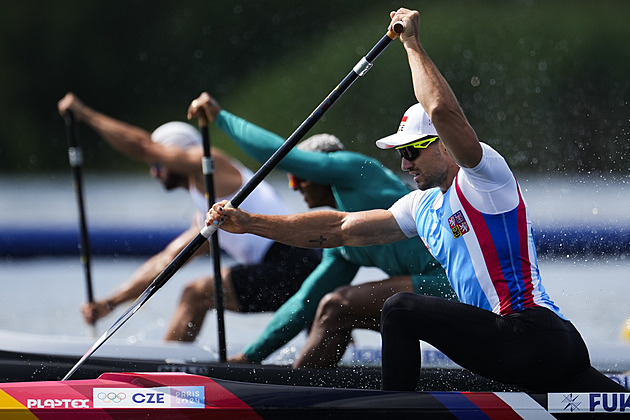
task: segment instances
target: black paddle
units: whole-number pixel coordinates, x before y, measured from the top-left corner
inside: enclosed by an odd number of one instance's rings
[[[215,306],[217,313],[219,356],[219,360],[225,363],[227,357],[226,348],[223,296],[221,268],[221,260],[218,235],[212,235],[212,254],[214,273]],[[210,138],[208,125],[205,116],[198,116],[199,125],[201,134],[204,151],[204,155],[202,165],[205,182],[206,196],[208,203],[208,210],[215,202],[215,192],[213,175],[214,173],[214,162],[212,158]]]
[[[371,67],[373,62],[384,50],[398,34],[403,32],[404,28],[402,22],[397,22],[392,26],[395,32],[389,31],[374,46],[355,66],[352,70],[342,81],[306,119],[298,128],[261,167],[253,176],[235,195],[227,205],[237,208],[249,195],[315,124],[328,109],[339,99],[358,77],[365,75]],[[200,232],[173,260],[154,280],[127,311],[98,339],[65,376],[62,380],[68,380],[90,355],[91,355],[129,319],[145,302],[163,286],[200,247],[205,241],[217,231],[220,225],[211,225],[203,228]]]
[[[88,302],[93,302],[93,293],[91,277],[90,249],[86,218],[86,214],[83,197],[82,172],[83,157],[82,150],[78,143],[78,138],[76,126],[72,111],[68,110],[64,115],[68,145],[68,150],[69,162],[72,169],[73,177],[73,185],[78,204],[80,227],[80,240],[81,262],[84,268]],[[95,321],[91,324],[94,328]],[[92,334],[95,335],[95,330]]]

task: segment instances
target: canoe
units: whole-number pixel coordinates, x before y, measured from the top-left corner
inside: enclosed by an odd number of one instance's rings
[[[360,389],[380,389],[380,373],[379,360],[368,360],[366,349],[360,364],[339,366],[333,369],[294,369],[282,365],[260,364],[247,365],[223,363],[217,361],[216,355],[194,344],[155,342],[131,344],[126,340],[112,338],[89,358],[73,375],[71,379],[93,379],[104,373],[117,372],[153,372],[166,373],[183,372],[208,377],[253,383]],[[59,337],[0,330],[0,382],[56,381],[62,379],[93,343],[92,339],[81,337]],[[418,385],[418,389],[438,391],[514,391],[519,389],[474,374],[458,366],[437,350],[424,346],[423,351],[423,373]],[[603,372],[626,387],[630,386],[630,361],[627,350],[611,345],[593,352],[593,363]],[[379,359],[379,352],[370,348],[373,358]]]
[[[95,418],[120,419],[150,418],[155,419],[320,419],[324,418],[363,419],[387,418],[446,419],[544,419],[567,418],[607,418],[610,413],[618,414],[630,412],[630,393],[603,393],[573,394],[569,393],[531,394],[520,392],[406,392],[263,384],[217,379],[183,373],[105,373],[94,379],[59,381],[0,383],[0,418],[75,419]]]
[[[364,389],[380,389],[380,360],[369,360],[367,354],[380,359],[380,352],[363,349],[363,357],[361,365],[346,365],[331,369],[294,369],[284,365],[260,364],[231,364],[218,362],[216,355],[194,344],[184,343],[154,342],[131,344],[125,340],[112,338],[83,363],[70,379],[91,379],[108,372],[159,372],[163,373],[184,372],[208,377],[271,384]],[[80,337],[59,337],[0,330],[0,382],[50,381],[61,380],[93,343],[92,339]],[[423,355],[426,369],[421,386],[438,390],[511,390],[508,386],[480,377],[462,369],[437,350],[425,348]]]

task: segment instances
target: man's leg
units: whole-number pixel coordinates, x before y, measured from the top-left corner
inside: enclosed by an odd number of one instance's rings
[[[314,321],[306,343],[293,367],[335,367],[341,359],[351,338],[352,329],[359,328],[379,330],[381,311],[385,300],[396,293],[404,291],[413,291],[411,276],[397,276],[386,280],[363,283],[359,285],[342,287],[324,296],[320,301]]]
[[[382,346],[382,388],[388,390],[415,390],[420,372],[420,340],[431,344],[443,352],[456,363],[474,372],[493,379],[500,380],[513,377],[516,369],[529,369],[517,363],[518,356],[521,340],[513,319],[507,319],[486,310],[470,305],[437,297],[406,293],[400,293],[389,299],[384,305],[381,324]]]
[[[388,300],[384,306],[381,329],[383,342],[382,367],[383,389],[396,390],[414,390],[418,380],[420,363],[419,340],[432,344],[461,366],[485,377],[506,383],[518,385],[532,391],[541,392],[562,389],[574,391],[590,391],[595,389],[582,388],[580,375],[588,379],[597,379],[590,365],[587,349],[579,333],[571,323],[562,319],[550,310],[542,307],[535,307],[504,316],[470,305],[422,295],[401,293]]]
[[[209,310],[215,308],[214,293],[214,277],[203,277],[187,285],[183,291],[179,302],[166,334],[165,340],[170,341],[178,341],[191,342],[196,339],[201,329],[206,315]],[[238,311],[238,301],[234,293],[231,283],[230,269],[222,269],[222,279],[225,310]]]
[[[382,354],[382,390],[414,391],[417,385],[420,369],[420,346],[418,337],[413,328],[407,324],[413,322],[414,306],[409,302],[411,293],[398,294],[387,300],[383,307],[381,322]]]

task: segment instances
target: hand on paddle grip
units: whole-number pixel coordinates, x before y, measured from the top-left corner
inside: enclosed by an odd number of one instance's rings
[[[246,225],[245,216],[246,218],[247,213],[234,207],[231,202],[224,200],[213,205],[211,209],[207,213],[205,222],[206,226],[200,232],[204,237],[209,237],[221,227],[224,223],[229,222],[223,229],[231,233],[246,233],[246,231],[241,227]],[[228,216],[226,210],[232,213]],[[232,220],[227,221],[231,215]]]
[[[112,304],[104,300],[100,300],[86,303],[81,306],[81,312],[86,323],[92,325],[98,320],[106,316],[111,313],[114,308]]]
[[[189,120],[195,117],[199,118],[199,125],[203,126],[207,125],[207,121],[214,122],[216,117],[222,108],[218,102],[206,92],[203,92],[198,98],[192,101],[188,109],[187,116]]]

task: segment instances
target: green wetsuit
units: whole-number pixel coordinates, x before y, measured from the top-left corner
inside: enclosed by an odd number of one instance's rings
[[[319,301],[326,294],[339,287],[350,284],[360,267],[378,267],[390,276],[412,275],[415,292],[453,298],[454,294],[441,267],[431,255],[417,236],[391,244],[362,247],[342,247],[323,250],[322,261],[304,282],[298,292],[276,311],[272,319],[259,337],[245,348],[244,353],[251,362],[259,362],[297,335],[313,321]],[[355,152],[339,151],[331,153],[304,151],[294,148],[277,166],[282,169],[302,179],[331,186],[337,210],[350,212],[382,208],[386,209],[410,190],[395,174],[373,158]],[[214,123],[240,147],[254,158],[262,162],[266,161],[284,142],[283,138],[246,121],[222,109]]]

